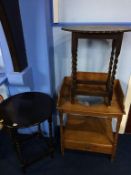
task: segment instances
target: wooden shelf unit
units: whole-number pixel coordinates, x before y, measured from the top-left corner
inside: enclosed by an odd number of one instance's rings
[[[104,153],[111,154],[112,152],[114,139],[113,136],[111,121],[111,119],[105,118],[95,118],[82,116],[78,117],[78,116],[69,115],[68,118],[68,120],[63,132],[64,136],[64,147],[68,149],[73,149],[86,151],[90,151]]]
[[[100,103],[89,105],[91,104],[81,104],[77,99],[73,105],[70,100],[71,90],[71,77],[65,77],[62,85],[61,88],[58,100],[57,108],[58,108],[60,116],[60,124],[61,146],[61,150],[62,154],[64,154],[64,150],[67,149],[90,151],[109,154],[111,155],[111,159],[114,159],[117,146],[118,134],[122,117],[124,113],[124,108],[123,103],[124,97],[120,84],[119,80],[115,80],[114,85],[114,91],[111,106],[108,106],[104,103]],[[117,119],[116,130],[113,134],[112,127],[112,121],[113,117]],[[67,122],[65,126],[64,127],[63,120],[63,114],[67,114]],[[88,85],[83,84],[81,88],[85,89],[84,88]],[[96,77],[101,76],[101,74],[97,73],[96,72]]]

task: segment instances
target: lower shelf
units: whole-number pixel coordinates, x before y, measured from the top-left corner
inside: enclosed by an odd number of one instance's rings
[[[78,150],[90,151],[103,153],[112,154],[113,147],[113,143],[114,137],[113,139],[112,124],[111,119],[105,118],[87,117],[80,116],[76,116],[70,115],[68,118],[66,125],[64,129],[64,148]]]

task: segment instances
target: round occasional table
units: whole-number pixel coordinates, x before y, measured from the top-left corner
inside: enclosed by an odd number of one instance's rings
[[[90,26],[92,25],[89,25],[85,26],[73,26],[63,27],[62,29],[65,31],[71,32],[72,34],[71,46],[72,54],[72,63],[71,84],[71,93],[70,97],[71,103],[75,103],[75,96],[78,95],[97,96],[104,97],[107,106],[111,106],[112,99],[113,95],[114,86],[116,73],[118,65],[119,56],[121,49],[122,44],[123,36],[125,32],[131,32],[131,27],[129,26],[119,25],[98,25]],[[109,64],[107,72],[89,72],[88,70],[85,72],[78,71],[77,67],[78,69],[77,63],[78,65],[77,56],[78,48],[79,44],[78,44],[80,39],[88,39],[107,40],[111,40],[112,42],[112,49],[111,53],[109,57]],[[82,87],[86,87],[84,89],[80,88]],[[95,58],[93,61],[94,61],[95,64]]]
[[[38,125],[38,136],[42,135],[41,126],[41,122],[43,122],[47,120],[49,125],[49,144],[48,142],[49,148],[49,153],[53,154],[53,150],[52,135],[52,118],[53,102],[52,98],[48,95],[44,93],[38,92],[25,92],[10,97],[2,102],[0,105],[0,117],[3,121],[3,125],[7,128],[9,129],[11,136],[12,139],[16,149],[18,157],[20,160],[23,171],[27,165],[31,163],[27,163],[23,158],[21,151],[21,142],[19,142],[18,135],[18,129]],[[31,161],[34,162],[34,160]]]

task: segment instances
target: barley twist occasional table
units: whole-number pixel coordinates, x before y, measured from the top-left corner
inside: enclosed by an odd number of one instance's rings
[[[116,72],[118,60],[118,57],[120,53],[123,37],[124,32],[128,32],[131,31],[131,27],[125,26],[113,26],[115,25],[110,26],[106,26],[102,25],[103,26],[97,25],[99,26],[82,26],[64,27],[63,29],[64,31],[68,31],[72,33],[72,76],[71,97],[71,102],[74,103],[75,101],[75,95],[78,94],[88,95],[95,96],[102,96],[106,98],[107,98],[107,105],[111,105],[112,97],[113,93],[113,89]],[[111,39],[112,41],[112,49],[110,58],[109,67],[108,73],[104,73],[98,74],[91,72],[88,77],[84,78],[84,73],[82,72],[77,72],[77,56],[78,40],[80,39],[100,39],[98,40],[107,39]],[[81,88],[81,84],[86,84],[86,91],[82,91]],[[82,77],[81,79],[79,78]]]

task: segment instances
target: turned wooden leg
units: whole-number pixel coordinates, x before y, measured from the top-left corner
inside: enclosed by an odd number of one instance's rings
[[[112,44],[112,48],[110,60],[109,65],[108,76],[106,85],[106,89],[108,93],[107,105],[109,105],[110,101],[109,103],[110,92],[109,94],[110,90],[111,76],[113,65],[115,50],[115,45],[116,47],[115,43],[116,41],[117,40],[113,39]]]
[[[40,139],[43,135],[42,134],[41,127],[41,123],[39,123],[38,126],[38,136]]]
[[[71,103],[74,103],[75,99],[76,92],[76,88],[77,74],[77,51],[78,41],[77,34],[76,33],[72,33],[72,76],[71,91]]]
[[[64,135],[63,130],[64,129],[63,126],[64,128],[63,123],[63,113],[61,112],[59,113],[60,119],[60,137],[61,141],[60,139],[61,143],[61,152],[63,156],[64,154],[64,138],[62,137],[64,137],[63,133]]]
[[[53,143],[52,130],[52,116],[50,116],[48,120],[49,126],[49,148],[50,146],[49,150],[50,149],[51,156],[53,159],[54,155],[54,148]]]
[[[22,156],[21,147],[21,146],[17,138],[17,129],[12,129],[14,128],[10,129],[9,129],[12,141],[16,151],[18,159],[19,159],[21,168],[22,168],[23,173],[25,173],[25,167],[26,169],[25,161]]]
[[[116,131],[114,137],[113,150],[112,149],[111,161],[113,161],[115,157],[117,145],[118,140],[118,136],[121,122],[121,117],[118,119],[117,117]]]
[[[110,81],[109,87],[110,85],[109,90],[109,97],[108,104],[111,105],[111,104],[113,93],[114,84],[116,72],[117,67],[118,59],[120,53],[122,42],[123,36],[123,32],[119,37],[119,38],[115,40],[115,45],[116,49],[115,52],[115,56],[113,64],[111,76]]]

